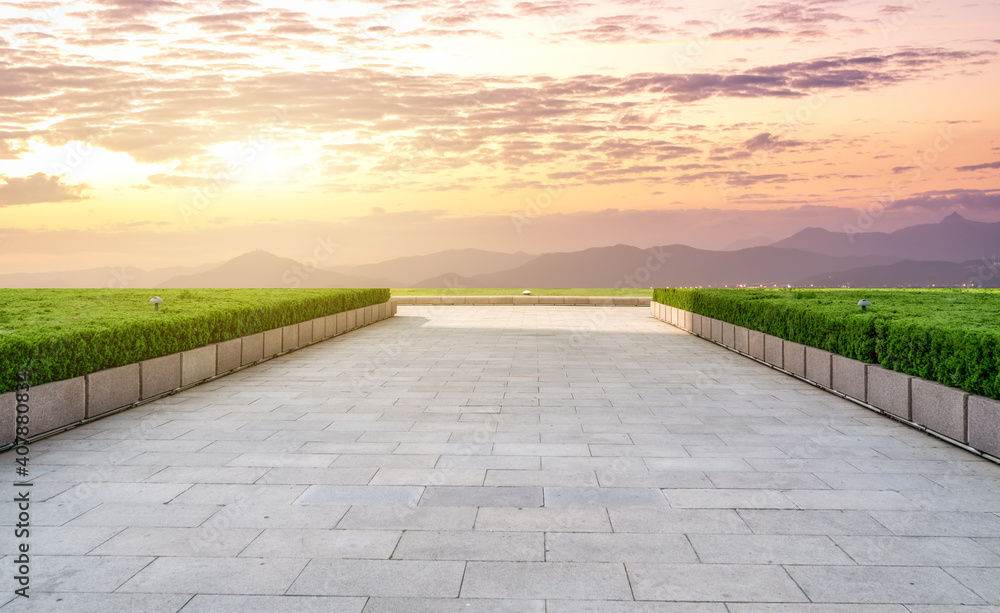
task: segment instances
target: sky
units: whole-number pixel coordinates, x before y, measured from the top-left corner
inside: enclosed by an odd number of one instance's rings
[[[295,259],[323,252],[325,266],[359,264],[456,248],[538,253],[626,243],[641,247],[677,243],[712,249],[731,249],[777,241],[811,225],[837,231],[886,231],[939,220],[954,210],[975,221],[1000,221],[1000,0],[957,4],[937,0],[764,2],[721,0],[698,2],[544,0],[535,2],[404,0],[397,2],[99,0],[76,2],[0,2],[0,273],[31,272],[110,266],[163,267],[221,261],[257,248]]]

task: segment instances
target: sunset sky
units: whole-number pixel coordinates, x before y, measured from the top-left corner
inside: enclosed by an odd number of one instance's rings
[[[643,247],[673,243],[721,249],[776,241],[808,226],[889,231],[911,224],[937,221],[952,210],[980,221],[1000,221],[1000,2],[817,0],[806,2],[682,2],[545,0],[534,2],[407,0],[397,2],[98,0],[94,2],[2,2],[0,10],[0,273],[63,270],[111,265],[150,268],[221,261],[257,248],[300,259],[325,241],[338,245],[324,265],[357,264],[462,247],[538,253],[620,243]]]

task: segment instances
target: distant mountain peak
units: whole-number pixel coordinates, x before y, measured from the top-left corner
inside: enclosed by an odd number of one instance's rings
[[[952,213],[943,218],[941,222],[942,224],[949,223],[967,222],[970,221],[956,212],[952,212]]]

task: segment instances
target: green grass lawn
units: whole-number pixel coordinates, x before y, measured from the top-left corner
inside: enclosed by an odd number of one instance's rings
[[[613,296],[648,297],[652,295],[652,289],[632,288],[524,288],[399,288],[390,290],[393,296],[492,296],[521,295],[524,290],[530,290],[534,296]]]
[[[1000,289],[940,289],[704,289],[696,291],[707,296],[734,296],[749,302],[763,302],[774,308],[805,309],[811,313],[824,316],[847,317],[853,319],[882,319],[926,325],[941,329],[971,331],[995,331],[1000,323]],[[870,300],[871,304],[864,313],[857,304],[860,299]]]
[[[32,385],[41,384],[190,349],[388,300],[387,289],[0,289],[0,392],[11,389],[18,369],[29,368],[33,371]],[[164,299],[157,312],[149,301],[154,295]]]
[[[1000,289],[717,289],[668,289],[655,289],[654,299],[681,309],[842,355],[962,389],[972,393],[1000,399]],[[865,312],[856,304],[865,298],[872,303]]]

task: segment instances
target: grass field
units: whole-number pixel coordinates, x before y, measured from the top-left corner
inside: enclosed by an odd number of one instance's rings
[[[0,289],[0,392],[11,389],[18,369],[29,368],[33,374],[32,383],[36,385],[186,350],[385,301],[389,296],[386,289],[66,289]],[[164,299],[157,312],[149,301],[154,295]]]
[[[652,295],[652,289],[636,288],[526,288],[399,288],[390,290],[393,296],[492,296],[521,295],[524,290],[530,290],[534,296],[613,296],[648,297]]]
[[[804,307],[817,314],[858,318],[902,320],[943,329],[976,331],[995,330],[1000,322],[1000,289],[957,289],[943,288],[938,289],[767,289],[713,290],[698,290],[702,292],[732,292],[748,301],[766,301],[777,307]],[[870,300],[871,304],[864,313],[857,304],[862,299]]]
[[[972,393],[1000,399],[1000,289],[825,289],[820,290],[704,289],[655,289],[654,300],[695,313],[859,360],[963,389]],[[865,312],[856,304],[865,298],[872,303]]]

